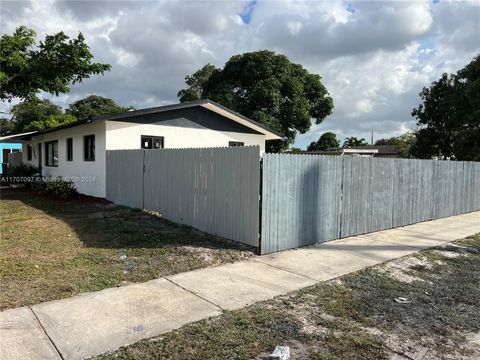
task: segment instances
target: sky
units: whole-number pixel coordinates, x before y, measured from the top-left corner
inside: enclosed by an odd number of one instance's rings
[[[468,64],[480,52],[480,0],[466,1],[335,1],[280,1],[268,0],[240,1],[70,1],[0,1],[0,34],[10,34],[21,24],[36,30],[39,41],[47,34],[63,31],[71,37],[83,32],[97,62],[112,64],[112,70],[103,76],[95,76],[71,87],[71,92],[57,97],[46,94],[41,95],[64,107],[74,101],[92,94],[110,97],[121,105],[134,105],[137,109],[179,102],[175,94],[184,86],[184,77],[194,72],[207,63],[220,67],[233,55],[256,50],[269,49],[288,56],[293,62],[301,64],[309,71],[320,75],[334,102],[334,111],[321,125],[312,125],[310,132],[298,136],[294,146],[304,148],[326,131],[334,131],[340,139],[353,136],[370,140],[372,130],[375,139],[396,136],[417,127],[410,111],[420,103],[419,91],[446,72],[453,73]],[[0,109],[4,111],[12,104],[2,103]]]

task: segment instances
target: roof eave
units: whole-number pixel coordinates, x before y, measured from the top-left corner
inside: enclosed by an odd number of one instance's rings
[[[38,133],[38,131],[34,131],[32,132],[28,132],[19,134],[15,134],[2,137],[0,137],[0,143],[21,143],[28,142],[31,137]]]

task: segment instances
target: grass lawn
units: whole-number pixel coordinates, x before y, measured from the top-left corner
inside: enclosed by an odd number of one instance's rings
[[[252,249],[200,232],[189,227],[178,225],[151,214],[85,197],[72,200],[64,200],[33,194],[24,190],[1,189],[0,207],[0,310],[34,304],[41,302],[68,297],[79,293],[123,285],[133,282],[142,282],[167,275],[238,260],[253,256]]]
[[[480,359],[480,233],[472,238],[396,260],[327,282],[237,311],[227,312],[219,317],[194,323],[159,337],[149,339],[97,358],[97,360],[128,359],[230,359],[265,359],[277,345],[288,345],[291,349],[291,359],[467,359]]]

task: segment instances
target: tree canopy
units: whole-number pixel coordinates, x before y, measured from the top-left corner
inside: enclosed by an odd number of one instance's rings
[[[321,135],[319,139],[315,142],[311,142],[307,149],[307,151],[320,151],[325,150],[329,148],[333,148],[341,146],[340,145],[340,141],[338,141],[335,133],[331,132],[325,132],[325,133]]]
[[[464,68],[453,74],[443,74],[441,78],[431,84],[428,88],[424,87],[420,94],[422,102],[417,108],[413,109],[412,114],[417,120],[418,129],[415,133],[416,142],[411,151],[416,157],[429,158],[433,157],[448,158],[453,157],[459,160],[480,160],[480,55],[478,55]]]
[[[217,68],[209,63],[191,75],[187,75],[185,78],[185,82],[188,87],[185,89],[180,90],[177,94],[177,96],[181,102],[196,101],[194,100],[204,99],[204,90],[208,81],[215,70],[219,70]]]
[[[77,120],[74,116],[66,114],[61,114],[57,115],[51,115],[46,118],[41,119],[33,121],[23,128],[23,132],[38,131],[43,130],[69,124],[74,122]]]
[[[60,106],[53,104],[49,99],[41,99],[35,96],[29,98],[12,107],[11,111],[13,118],[8,122],[7,126],[13,126],[13,133],[19,133],[32,131],[43,130],[67,124],[79,120],[89,119],[94,116],[101,115],[107,115],[120,112],[124,112],[134,108],[130,106],[126,107],[119,106],[111,99],[95,95],[91,95],[69,105],[65,113]],[[4,130],[2,121],[2,135]]]
[[[292,63],[286,56],[264,50],[232,56],[222,69],[217,69],[208,64],[191,76],[186,76],[187,88],[179,91],[178,96],[182,102],[207,98],[216,101],[285,135],[282,141],[270,141],[268,145],[268,151],[279,151],[285,149],[294,142],[297,132],[304,133],[310,129],[313,121],[317,124],[321,123],[333,110],[333,101],[324,85],[320,82],[320,75],[310,73],[300,65]]]
[[[6,136],[11,135],[15,133],[15,123],[10,119],[4,118],[0,118],[0,136]]]
[[[71,84],[75,84],[95,74],[102,74],[110,69],[111,65],[92,62],[93,56],[81,33],[75,38],[71,39],[62,32],[52,35],[47,35],[44,41],[40,41],[37,46],[35,42],[36,33],[24,26],[19,26],[13,35],[4,34],[0,40],[0,100],[10,100],[15,97],[25,99],[33,96],[40,91],[56,94],[69,92]]]
[[[15,133],[27,132],[28,131],[40,130],[41,124],[47,122],[47,119],[52,118],[48,123],[52,123],[54,119],[59,119],[63,114],[62,108],[54,104],[49,99],[40,99],[36,97],[32,97],[12,107],[11,112],[13,115],[13,121],[15,125]],[[35,122],[34,127],[29,125]]]
[[[416,140],[415,136],[412,132],[408,132],[400,136],[384,139],[380,139],[375,142],[375,145],[390,145],[396,147],[399,151],[399,157],[404,158],[408,158],[412,157],[411,150],[415,144]]]
[[[107,115],[124,112],[135,109],[131,106],[125,107],[120,106],[112,99],[96,95],[91,95],[87,97],[70,104],[65,113],[71,115],[79,120],[90,119],[95,116]]]
[[[367,146],[368,144],[364,138],[360,139],[359,139],[356,137],[348,137],[344,140],[343,147],[352,147]]]
[[[300,148],[296,147],[291,147],[288,149],[288,153],[289,152],[293,154],[296,154],[301,153],[304,151]]]

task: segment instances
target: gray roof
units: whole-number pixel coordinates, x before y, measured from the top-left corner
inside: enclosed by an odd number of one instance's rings
[[[260,128],[276,137],[282,138],[283,135],[247,117],[224,106],[211,100],[206,99],[204,100],[200,100],[156,107],[149,108],[130,111],[115,114],[96,116],[90,119],[84,119],[68,124],[40,131],[22,134],[18,134],[9,138],[12,140],[29,140],[33,136],[73,127],[93,122],[102,121],[111,121],[128,119],[128,118],[157,113],[171,111],[175,110],[207,105],[213,105],[214,108],[220,109],[234,116],[239,118],[252,126]],[[3,142],[4,138],[0,138],[0,142]]]

